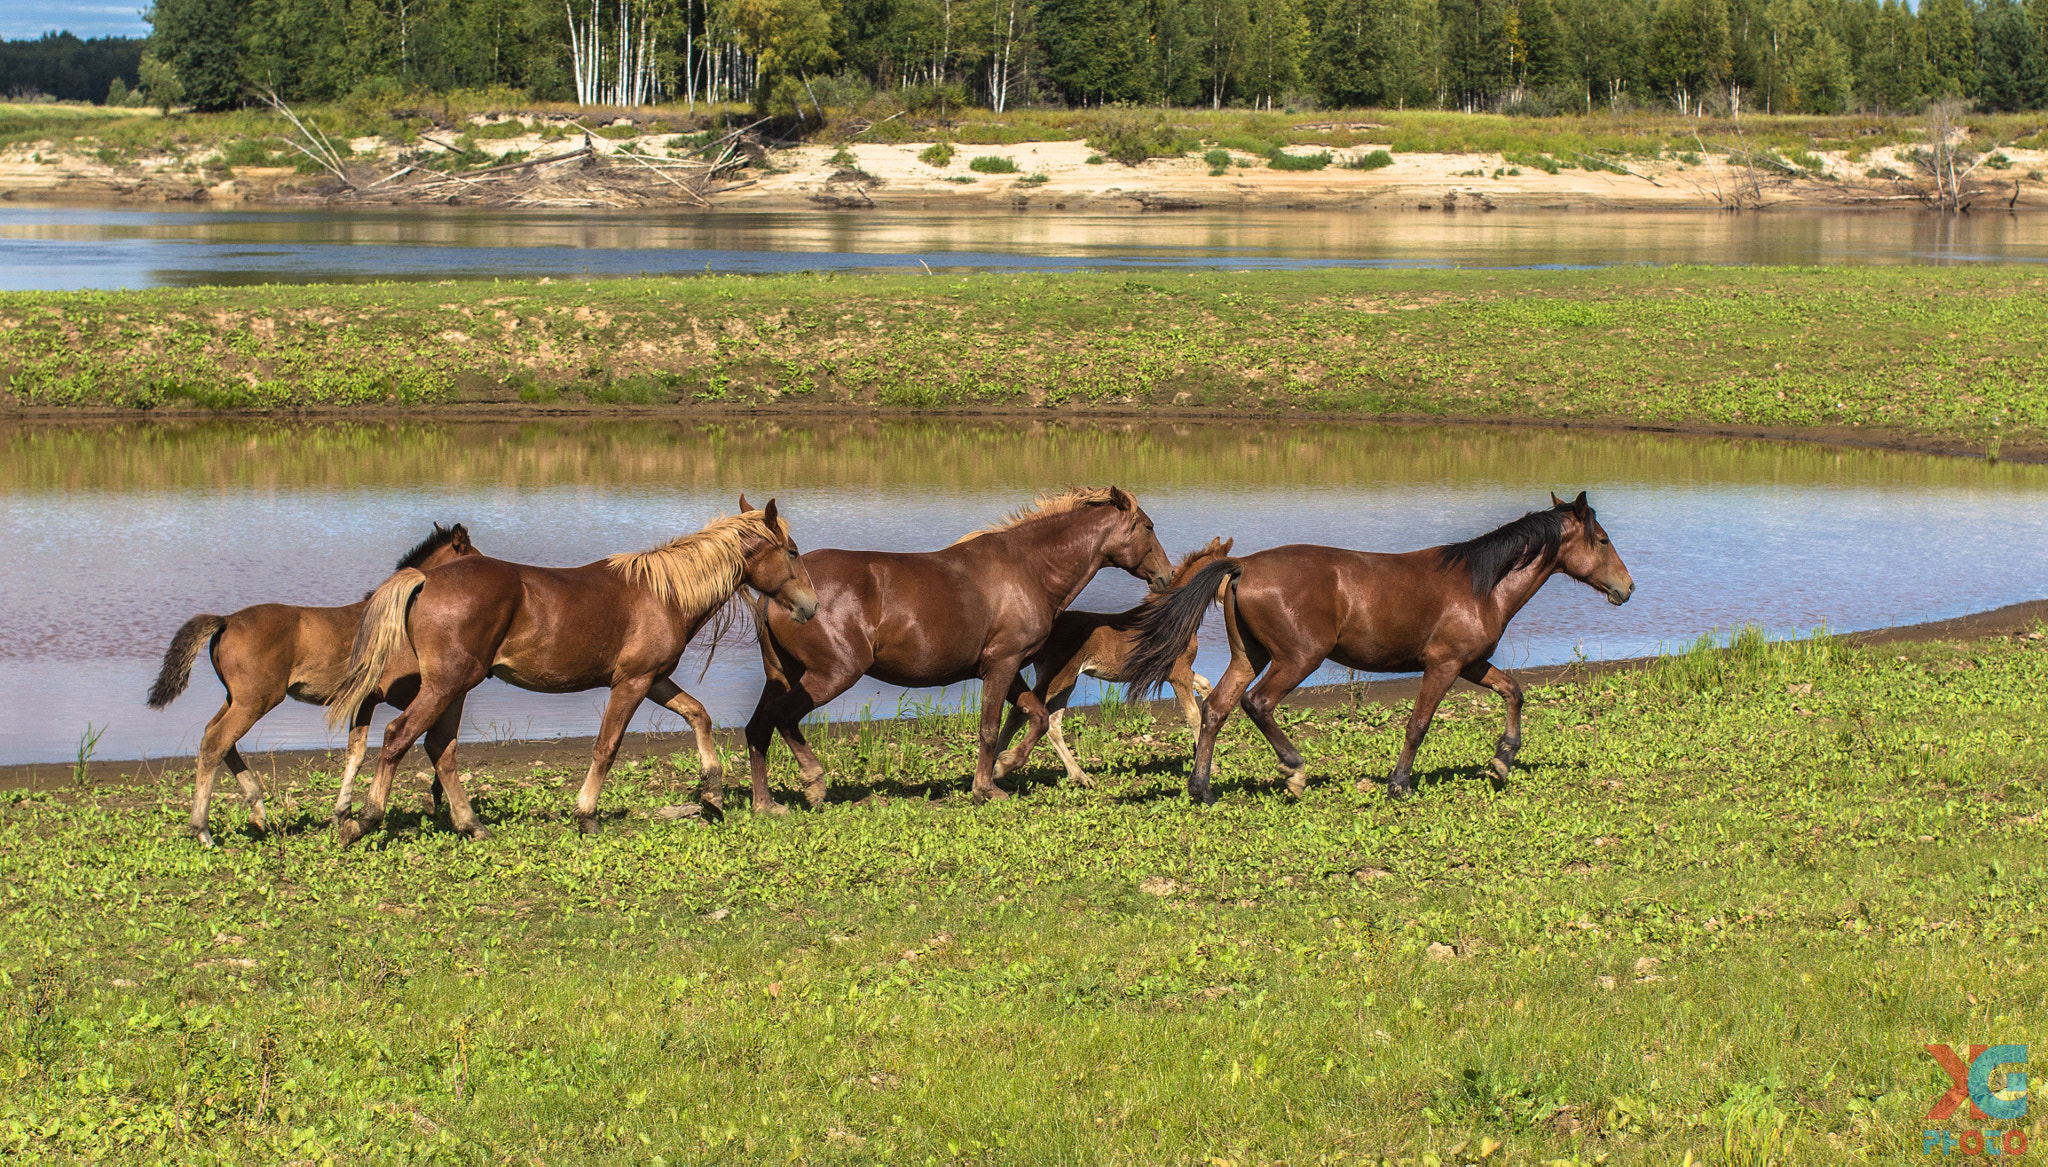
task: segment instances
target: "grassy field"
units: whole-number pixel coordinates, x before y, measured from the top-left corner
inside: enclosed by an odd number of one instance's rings
[[[1221,805],[1201,812],[1181,796],[1186,734],[1116,705],[1069,720],[1098,788],[1064,789],[1042,753],[1025,797],[981,808],[962,798],[968,739],[958,718],[866,725],[831,737],[836,799],[820,813],[710,825],[659,813],[695,781],[660,761],[636,763],[606,790],[604,834],[575,835],[565,769],[476,774],[493,839],[472,845],[418,815],[415,785],[388,835],[342,855],[321,820],[333,766],[268,777],[293,829],[203,853],[182,836],[183,774],[152,786],[9,793],[0,807],[0,1151],[31,1158],[203,1162],[1538,1163],[1862,1163],[1918,1158],[1923,1113],[1948,1084],[1921,1044],[2026,1042],[2048,999],[2040,952],[2048,857],[2039,826],[2048,749],[2039,724],[2048,642],[2038,631],[1994,640],[1863,649],[1828,640],[1766,645],[1759,636],[1533,694],[1522,767],[1504,790],[1481,778],[1499,718],[1491,696],[1453,696],[1417,766],[1424,796],[1399,805],[1351,786],[1391,764],[1398,711],[1370,704],[1292,715],[1318,781],[1299,806],[1274,791],[1270,755],[1238,718],[1220,754]]]
[[[249,409],[494,402],[609,405],[971,407],[1042,411],[1183,406],[1229,411],[1869,428],[1986,443],[2048,435],[2048,355],[2036,341],[2048,324],[2044,277],[2030,270],[1860,267],[1486,271],[976,275],[808,275],[538,283],[227,288],[0,295],[1,397],[20,406]]]

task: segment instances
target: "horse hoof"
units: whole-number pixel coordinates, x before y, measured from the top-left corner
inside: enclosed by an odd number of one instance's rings
[[[1091,775],[1085,772],[1077,772],[1069,776],[1069,781],[1073,784],[1082,788],[1094,788],[1097,780]]]
[[[1498,781],[1504,783],[1508,780],[1511,772],[1511,763],[1507,760],[1496,756],[1489,764],[1492,772]]]
[[[490,829],[479,823],[464,829],[463,833],[471,840],[479,842],[489,839],[491,835]]]
[[[588,836],[596,835],[599,831],[599,826],[594,816],[586,818],[578,817],[578,827],[581,834]]]
[[[1308,783],[1305,766],[1297,767],[1283,768],[1282,775],[1285,779],[1286,789],[1289,796],[1298,799],[1302,797],[1306,790]]]
[[[338,826],[337,833],[341,847],[345,849],[351,846],[363,836],[364,831],[361,825],[357,820],[350,818],[342,821]]]
[[[985,802],[1006,800],[1011,796],[992,782],[985,787],[977,785],[972,790],[974,799],[978,802]]]
[[[216,846],[215,840],[208,830],[200,829],[194,832],[195,841],[203,848],[211,849]]]
[[[1387,788],[1388,798],[1398,801],[1411,797],[1414,792],[1412,786],[1407,784],[1401,784],[1389,783]]]
[[[789,808],[773,801],[764,804],[756,802],[752,807],[753,814],[776,818],[787,817],[789,813]]]

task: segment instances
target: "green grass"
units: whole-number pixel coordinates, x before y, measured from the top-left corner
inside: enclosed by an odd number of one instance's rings
[[[1578,272],[1485,271],[978,275],[815,275],[534,283],[234,288],[0,295],[0,369],[13,404],[42,407],[296,409],[551,399],[575,402],[607,379],[659,383],[635,402],[1048,409],[1174,405],[1272,413],[1868,428],[2007,445],[2048,436],[2048,354],[2031,341],[2048,327],[2043,276],[2028,269],[1846,268],[1614,269]]]
[[[1008,174],[1017,173],[1019,168],[1014,160],[1002,155],[984,155],[973,158],[968,164],[971,171],[986,174]]]
[[[2039,637],[1860,650],[1835,641],[1697,648],[1647,669],[1532,692],[1521,767],[1503,790],[1483,778],[1500,714],[1491,695],[1453,695],[1420,757],[1421,798],[1398,804],[1351,787],[1392,763],[1402,711],[1371,704],[1285,713],[1318,782],[1299,805],[1275,791],[1270,751],[1240,718],[1218,752],[1222,804],[1203,812],[1184,801],[1185,732],[1128,706],[1073,712],[1068,733],[1100,785],[1063,788],[1048,750],[1026,774],[1027,796],[979,808],[960,795],[970,739],[962,716],[868,722],[823,735],[835,796],[823,812],[767,821],[738,810],[716,828],[656,815],[695,780],[659,757],[626,764],[605,792],[603,834],[581,839],[567,818],[579,766],[478,771],[471,785],[496,836],[475,845],[417,814],[420,783],[404,783],[391,832],[342,855],[323,824],[334,766],[266,776],[283,836],[247,836],[231,799],[216,803],[223,848],[205,853],[181,836],[189,773],[147,787],[7,793],[0,805],[0,1150],[27,1157],[135,1161],[1115,1162],[1462,1162],[1499,1143],[1488,1162],[1900,1162],[1918,1153],[1922,1114],[1947,1083],[1920,1046],[2024,1039],[2048,992],[2040,951],[2048,856],[2038,825],[2048,752],[2038,721],[2048,642]],[[779,748],[774,775],[788,800],[793,767]]]
[[[1282,151],[1275,151],[1268,160],[1268,164],[1271,169],[1286,171],[1318,171],[1328,167],[1333,157],[1329,151],[1321,151],[1309,154],[1293,154]]]

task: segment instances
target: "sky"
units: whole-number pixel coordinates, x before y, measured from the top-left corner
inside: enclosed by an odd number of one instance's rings
[[[140,16],[145,4],[139,0],[0,0],[0,39],[34,39],[46,32],[67,30],[82,38],[109,36],[147,36],[150,29]]]

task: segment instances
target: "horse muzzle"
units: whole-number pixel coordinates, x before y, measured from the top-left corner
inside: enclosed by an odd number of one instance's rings
[[[1614,606],[1619,606],[1628,602],[1633,593],[1633,584],[1632,580],[1620,586],[1609,585],[1604,589],[1609,603]]]
[[[808,623],[817,614],[818,602],[815,595],[795,600],[785,598],[781,601],[794,622],[800,626]]]

